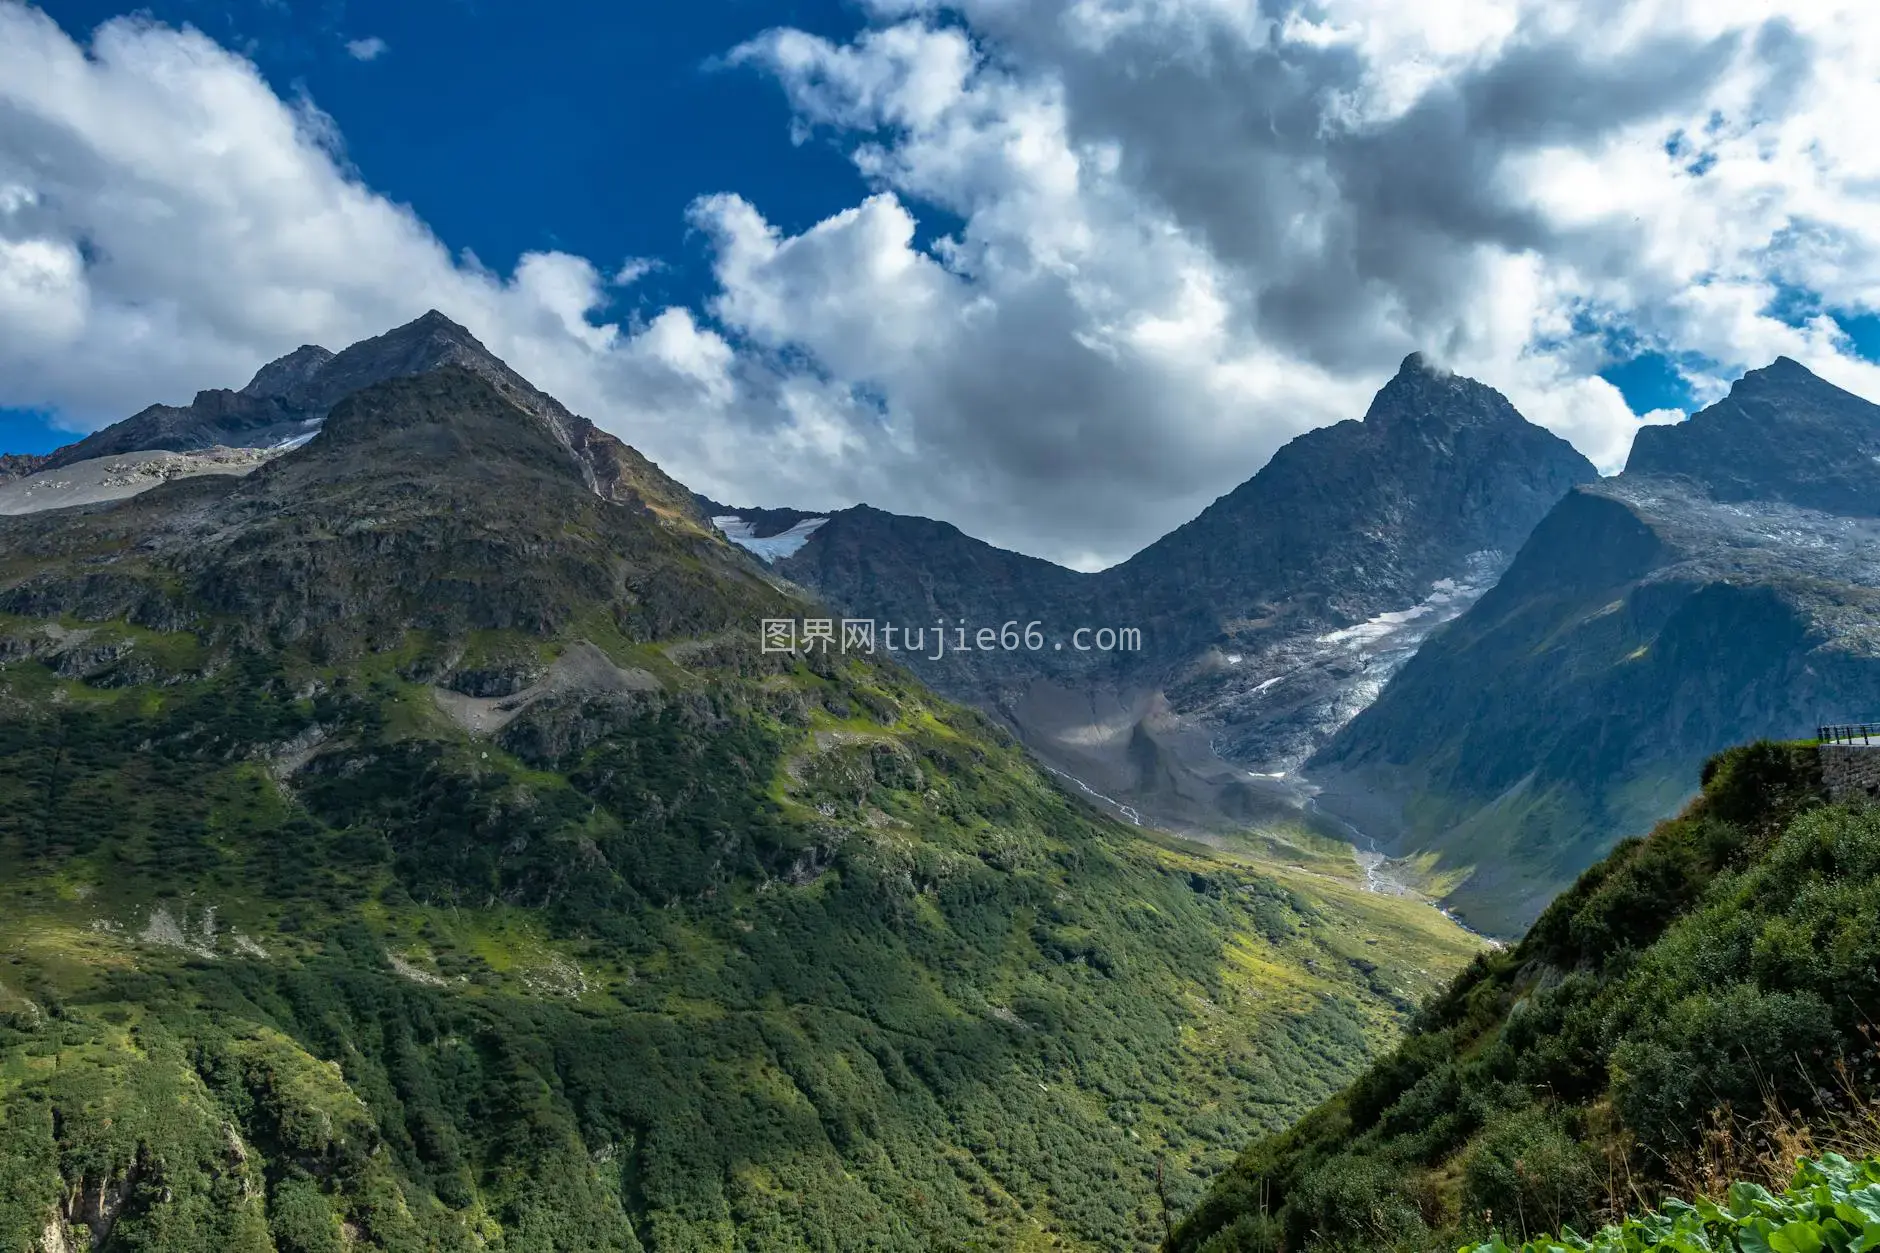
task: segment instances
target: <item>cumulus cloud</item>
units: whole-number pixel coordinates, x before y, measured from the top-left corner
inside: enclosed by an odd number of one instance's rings
[[[349,55],[358,61],[369,62],[376,60],[388,51],[389,46],[383,38],[375,36],[349,40],[345,46]]]
[[[528,254],[508,276],[490,273],[346,171],[330,118],[274,94],[251,65],[197,33],[119,19],[81,48],[36,10],[0,0],[0,404],[47,407],[86,427],[213,385],[238,385],[263,361],[306,341],[337,347],[439,306],[540,384],[719,500],[832,507],[860,501],[949,519],[990,540],[1089,567],[1121,558],[1238,483],[1297,432],[1362,412],[1370,394],[1412,348],[1494,385],[1610,471],[1621,464],[1640,419],[1597,373],[1617,354],[1656,350],[1692,364],[1688,384],[1707,400],[1737,372],[1785,352],[1854,390],[1880,395],[1880,371],[1856,357],[1827,312],[1871,310],[1880,282],[1880,157],[1845,120],[1880,113],[1880,16],[1861,0],[1826,0],[1778,22],[1758,0],[1442,0],[1410,7],[1392,0],[871,0],[872,25],[846,45],[780,29],[730,52],[730,61],[773,78],[792,104],[798,135],[834,137],[875,188],[862,203],[792,236],[731,187],[700,196],[690,220],[711,244],[716,289],[701,307],[609,321],[609,296],[658,263]],[[923,247],[921,215],[939,215],[951,233]]]

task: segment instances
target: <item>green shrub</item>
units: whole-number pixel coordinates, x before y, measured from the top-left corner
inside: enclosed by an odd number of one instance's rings
[[[1498,1124],[1474,1142],[1464,1157],[1464,1211],[1469,1214],[1490,1213],[1519,1224],[1522,1230],[1586,1226],[1604,1196],[1603,1165],[1592,1150],[1569,1135],[1554,1113],[1531,1107]]]
[[[1707,1253],[1717,1250],[1738,1250],[1742,1253],[1865,1253],[1880,1247],[1880,1159],[1854,1163],[1834,1154],[1801,1163],[1791,1186],[1779,1197],[1754,1184],[1734,1184],[1722,1205],[1701,1198],[1689,1203],[1669,1199],[1659,1211],[1633,1216],[1586,1239],[1565,1228],[1556,1236],[1542,1236],[1512,1249],[1499,1234],[1489,1241],[1464,1248],[1461,1253]]]

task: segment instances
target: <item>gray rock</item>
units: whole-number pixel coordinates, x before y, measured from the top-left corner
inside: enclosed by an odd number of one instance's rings
[[[1694,793],[1705,757],[1747,739],[1808,737],[1819,723],[1856,720],[1880,713],[1880,462],[1880,408],[1825,383],[1791,361],[1746,375],[1725,399],[1676,426],[1645,428],[1623,475],[1576,489],[1540,525],[1498,584],[1447,629],[1432,637],[1371,704],[1308,764],[1324,809],[1386,838],[1394,850],[1435,849],[1455,868],[1475,868],[1452,901],[1477,925],[1504,933],[1521,930],[1555,892],[1623,836],[1641,833]]]

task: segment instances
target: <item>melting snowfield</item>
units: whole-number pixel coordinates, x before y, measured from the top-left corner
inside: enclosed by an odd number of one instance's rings
[[[1506,555],[1494,550],[1472,553],[1452,576],[1435,581],[1419,602],[1324,632],[1286,637],[1252,655],[1235,653],[1218,656],[1225,665],[1199,702],[1190,697],[1182,713],[1212,729],[1221,755],[1243,767],[1266,772],[1296,770],[1314,751],[1376,699],[1392,675],[1414,654],[1431,632],[1461,615],[1495,584],[1507,562]]]
[[[1424,600],[1408,608],[1379,614],[1366,621],[1319,636],[1321,644],[1342,646],[1366,656],[1400,651],[1413,652],[1430,630],[1459,616],[1493,585],[1506,561],[1502,553],[1486,551],[1470,555],[1462,577],[1437,580]]]
[[[825,517],[807,518],[777,534],[760,537],[754,534],[755,526],[737,514],[712,517],[713,524],[730,540],[768,562],[790,557],[802,548],[814,532],[829,520]]]

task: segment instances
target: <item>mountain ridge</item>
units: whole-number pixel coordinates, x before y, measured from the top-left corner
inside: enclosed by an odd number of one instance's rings
[[[863,507],[814,515],[798,510],[762,511],[763,530],[780,532],[812,516],[830,519],[770,567],[853,615],[929,626],[938,620],[975,627],[1039,621],[1062,634],[1077,626],[1134,628],[1147,642],[1141,653],[967,651],[936,660],[903,657],[928,683],[997,714],[1047,761],[1102,793],[1184,829],[1230,825],[1296,805],[1297,798],[1247,774],[1291,771],[1374,692],[1415,642],[1486,586],[1534,524],[1570,485],[1595,479],[1593,467],[1563,440],[1526,422],[1502,394],[1410,355],[1369,406],[1365,415],[1300,435],[1233,491],[1115,567],[1088,574],[985,544],[951,526]]]
[[[375,384],[454,367],[479,376],[515,404],[544,422],[597,493],[648,509],[674,524],[702,531],[710,529],[691,492],[634,449],[561,405],[502,362],[465,328],[434,309],[408,323],[335,352],[307,344],[261,367],[242,390],[207,389],[186,407],[155,405],[32,462],[24,477],[49,471],[64,471],[108,457],[158,450],[182,452],[255,447],[275,453],[313,439],[336,405]],[[30,508],[59,507],[66,497],[55,489]]]
[[[1734,741],[1785,735],[1880,708],[1880,528],[1873,520],[1880,494],[1880,409],[1786,361],[1756,373],[1687,423],[1641,429],[1642,444],[1620,476],[1575,488],[1539,526],[1496,587],[1408,663],[1376,701],[1314,755],[1306,770],[1323,788],[1319,806],[1375,833],[1395,852],[1436,851],[1453,870],[1474,874],[1450,899],[1476,924],[1498,932],[1517,931],[1612,841],[1676,810],[1705,756]]]
[[[0,1245],[284,1249],[638,1249],[761,1244],[906,1251],[970,1245],[1149,1249],[1162,1235],[1159,1206],[1188,1204],[1236,1142],[1313,1104],[1400,1028],[1415,997],[1479,946],[1423,906],[1367,893],[1349,856],[1301,843],[1285,859],[1229,855],[1103,821],[1030,764],[1004,732],[877,659],[761,651],[759,621],[827,612],[710,529],[655,509],[670,480],[638,481],[623,449],[496,373],[451,362],[369,384],[333,405],[316,436],[246,474],[177,479],[121,501],[0,518],[0,968]]]
[[[1448,1247],[1508,1248],[1548,1231],[1592,1232],[1673,1192],[1720,1204],[1733,1178],[1728,1205],[1749,1207],[1757,1184],[1784,1187],[1799,1155],[1871,1153],[1876,1072],[1872,1017],[1880,992],[1870,918],[1880,900],[1880,809],[1831,801],[1814,744],[1761,741],[1722,752],[1702,765],[1697,795],[1680,814],[1622,842],[1550,905],[1521,942],[1483,956],[1427,1005],[1400,1049],[1290,1130],[1251,1145],[1170,1237],[1168,1253],[1246,1253],[1281,1246],[1306,1253]],[[1648,1247],[1663,1238],[1666,1220],[1654,1217],[1626,1237]],[[1573,1247],[1575,1237],[1525,1247]]]
[[[1823,380],[1792,359],[1781,356],[1768,367],[1745,374],[1724,398],[1681,423],[1641,427],[1624,471],[1631,476],[1678,476],[1700,482],[1711,496],[1722,501],[1774,500],[1835,513],[1865,515],[1880,513],[1880,418],[1871,404]]]

